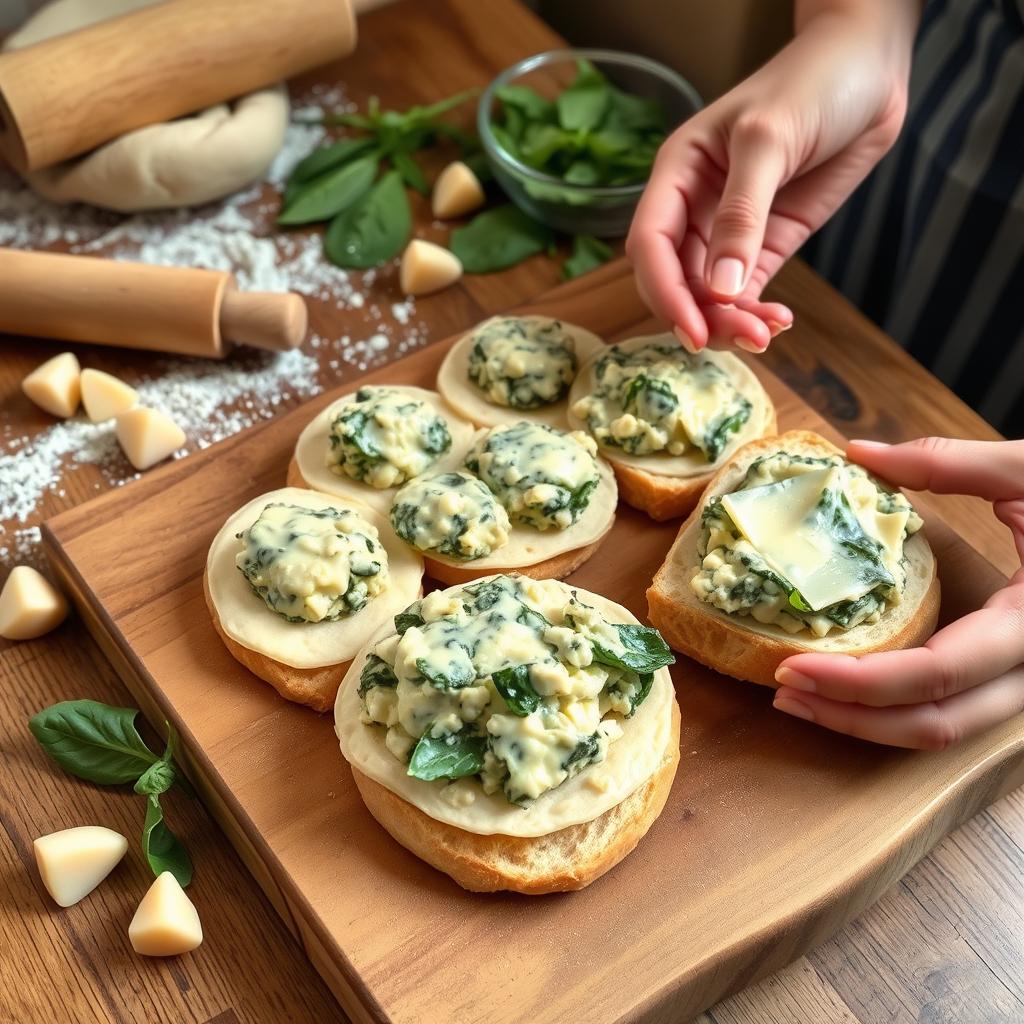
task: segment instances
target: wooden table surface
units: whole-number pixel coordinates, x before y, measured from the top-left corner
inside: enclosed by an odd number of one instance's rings
[[[200,908],[208,938],[198,953],[170,961],[145,960],[132,954],[125,930],[149,878],[134,855],[79,906],[58,911],[45,894],[34,867],[30,842],[39,835],[80,823],[104,823],[136,840],[141,824],[140,801],[132,793],[95,787],[63,775],[42,754],[24,727],[29,714],[55,701],[84,696],[124,706],[132,700],[80,622],[74,618],[41,640],[0,646],[0,964],[0,1023],[33,1021],[218,1022],[344,1021],[339,1008],[202,806],[175,792],[170,797],[168,814],[202,872],[220,878],[220,899]],[[1024,1008],[1024,791],[1016,791],[951,835],[866,913],[814,953],[701,1015],[701,1024],[768,1024],[772,1022],[1020,1022]],[[769,365],[843,433],[893,441],[930,433],[993,439],[995,432],[799,262],[792,262],[771,286],[772,296],[793,306],[797,325],[765,357]],[[390,106],[430,100],[487,80],[499,67],[559,42],[548,29],[513,0],[416,0],[366,16],[358,54],[319,77],[345,83],[349,96],[359,102],[374,93]],[[558,262],[540,257],[501,274],[469,278],[455,288],[416,303],[416,332],[431,342],[550,287],[559,280]],[[53,422],[20,395],[19,381],[29,369],[61,347],[3,338],[0,342],[0,412],[6,438],[37,433]],[[982,502],[949,497],[938,501],[950,524],[973,533],[976,545],[1005,573],[1017,567],[1010,538]],[[83,501],[108,484],[97,468],[83,464],[41,502],[36,519]],[[364,337],[373,327],[360,313],[314,302],[313,324],[325,338]],[[85,348],[88,363],[135,380],[155,364],[151,356]],[[395,272],[388,271],[368,290],[381,306],[400,300]],[[442,239],[421,205],[417,208],[420,235]],[[340,379],[323,354],[321,384]]]

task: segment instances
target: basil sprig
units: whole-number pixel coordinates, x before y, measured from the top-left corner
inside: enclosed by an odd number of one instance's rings
[[[173,763],[176,735],[171,724],[167,723],[168,740],[163,755],[158,756],[145,744],[134,725],[137,709],[110,706],[93,700],[83,699],[58,703],[40,711],[29,720],[29,729],[47,754],[70,774],[100,785],[134,784],[134,791],[147,797],[147,809],[142,837],[143,852],[155,876],[170,870],[183,887],[188,885],[193,875],[192,863],[185,848],[164,822],[159,798],[175,784],[192,794],[191,786]]]
[[[389,261],[399,254],[411,232],[411,211],[400,172],[391,171],[334,218],[328,226],[325,236],[325,250],[332,261],[340,266],[356,269],[368,269]]]

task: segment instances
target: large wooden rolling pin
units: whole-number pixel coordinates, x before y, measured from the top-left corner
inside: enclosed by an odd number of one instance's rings
[[[299,346],[306,336],[308,317],[304,299],[295,293],[262,293],[238,291],[231,273],[203,269],[157,266],[82,256],[0,249],[0,332],[215,358],[225,356],[229,343],[282,351]]]
[[[0,54],[0,152],[21,172],[36,170],[81,154],[138,127],[168,120],[223,102],[349,54],[356,44],[355,18],[350,0],[171,0],[21,49]]]

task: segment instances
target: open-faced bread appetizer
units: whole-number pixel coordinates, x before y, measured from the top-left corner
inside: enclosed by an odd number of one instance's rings
[[[311,488],[337,496],[354,498],[385,514],[398,487],[419,474],[460,467],[475,434],[474,426],[454,413],[436,392],[405,385],[368,385],[338,400],[319,413],[300,434],[286,480],[290,486]]]
[[[583,564],[595,551],[614,523],[618,493],[613,472],[596,454],[596,445],[585,433],[567,433],[541,423],[522,421],[481,433],[466,458],[464,470],[424,474],[404,485],[395,495],[389,516],[395,532],[425,556],[429,575],[446,583],[463,582],[512,569],[536,578],[562,578]]]
[[[679,713],[668,668],[673,656],[656,631],[640,625],[627,610],[602,597],[556,581],[499,575],[432,593],[396,617],[395,626],[355,658],[338,694],[334,720],[342,750],[369,811],[397,841],[471,890],[539,893],[582,888],[616,864],[632,850],[663,808],[678,764]]]
[[[545,316],[495,316],[474,328],[452,346],[439,369],[437,381],[438,391],[457,412],[482,428],[514,423],[527,418],[565,429],[567,425],[567,395],[580,366],[605,347],[600,338],[584,328]]]
[[[706,350],[692,356],[669,334],[632,338],[609,347],[581,368],[570,392],[570,426],[588,430],[614,468],[623,500],[661,521],[689,513],[715,471],[741,444],[775,431],[775,408],[753,372],[738,358],[730,353]]]
[[[284,488],[256,497],[231,516],[215,537],[209,551],[204,579],[204,592],[214,626],[233,656],[260,678],[272,684],[285,698],[323,711],[332,706],[340,681],[353,657],[365,640],[421,594],[422,560],[397,539],[381,516],[360,503],[300,488]]]
[[[805,431],[792,431],[777,437],[759,439],[741,448],[715,475],[700,505],[687,520],[648,592],[650,617],[674,648],[725,674],[774,687],[776,667],[789,655],[809,651],[857,654],[919,645],[933,633],[940,603],[934,556],[921,529],[922,521],[905,496],[844,459],[842,452],[819,435]]]

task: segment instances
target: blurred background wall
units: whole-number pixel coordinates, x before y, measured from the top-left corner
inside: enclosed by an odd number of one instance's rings
[[[793,0],[534,0],[533,6],[543,18],[575,45],[605,46],[647,54],[672,67],[689,79],[707,102],[715,98],[757,68],[792,37]]]

